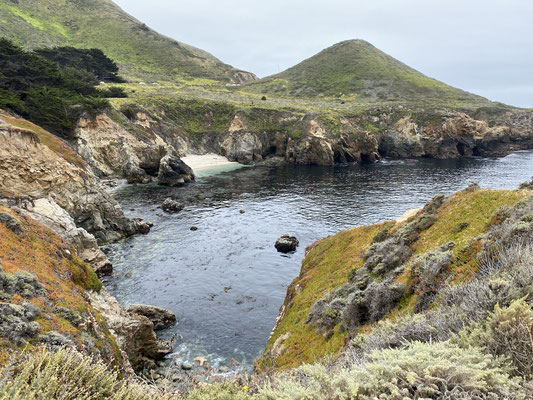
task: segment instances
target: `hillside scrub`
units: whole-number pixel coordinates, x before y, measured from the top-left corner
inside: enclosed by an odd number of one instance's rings
[[[45,128],[58,135],[69,137],[81,116],[86,113],[93,116],[109,108],[109,102],[102,96],[120,94],[117,92],[100,92],[96,87],[98,81],[95,75],[84,68],[80,68],[75,64],[67,64],[63,67],[35,53],[28,52],[5,39],[0,39],[0,107],[18,114]]]
[[[438,196],[416,215],[404,222],[354,228],[318,242],[309,248],[299,277],[289,287],[279,321],[257,366],[262,370],[293,367],[339,354],[348,342],[364,353],[390,347],[399,348],[406,341],[442,341],[487,317],[497,304],[504,307],[529,294],[533,284],[528,255],[533,247],[529,238],[533,229],[528,217],[533,211],[533,198],[529,190],[493,191],[481,189],[474,185],[449,197]]]
[[[16,353],[24,350],[29,351],[41,346],[56,349],[66,345],[70,346],[85,354],[89,354],[122,369],[122,355],[101,314],[93,308],[87,297],[87,291],[101,291],[102,284],[91,267],[76,256],[72,246],[46,228],[35,221],[17,214],[7,207],[0,207],[0,238],[0,365],[4,364]],[[22,229],[13,229],[13,221]]]
[[[25,353],[11,360],[9,364],[0,369],[0,400],[76,400],[80,399],[111,400],[165,400],[171,398],[161,393],[154,387],[139,382],[126,379],[120,380],[117,373],[110,370],[105,364],[90,357],[85,357],[71,349],[63,348],[54,353],[41,349],[29,354]]]

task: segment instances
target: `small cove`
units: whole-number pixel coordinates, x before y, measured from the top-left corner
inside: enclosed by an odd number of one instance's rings
[[[175,352],[181,358],[191,360],[197,356],[206,357],[212,366],[227,365],[234,359],[245,366],[250,366],[263,350],[286,292],[286,288],[299,271],[306,247],[317,240],[346,228],[397,218],[407,210],[420,207],[438,193],[448,194],[466,187],[470,182],[477,182],[483,187],[512,189],[533,175],[533,151],[515,153],[500,159],[467,158],[459,160],[440,160],[428,159],[393,161],[386,160],[376,164],[327,167],[302,166],[248,167],[213,175],[201,174],[195,183],[181,188],[166,188],[155,185],[123,186],[113,192],[129,217],[139,217],[156,224],[148,236],[137,236],[110,246],[110,257],[116,273],[105,280],[106,287],[123,304],[144,303],[168,308],[177,314],[178,324],[162,333],[164,337],[177,337]],[[287,231],[300,239],[300,246],[294,254],[281,255],[273,248],[276,238]],[[170,195],[186,204],[181,214],[165,215],[158,207]],[[196,226],[199,230],[191,231],[190,226]]]

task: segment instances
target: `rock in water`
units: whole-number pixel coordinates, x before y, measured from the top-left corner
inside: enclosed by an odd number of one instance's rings
[[[193,366],[190,362],[186,361],[182,363],[181,368],[184,370],[190,370],[194,367]]]
[[[172,199],[173,198],[168,198],[163,201],[161,208],[166,212],[169,213],[176,213],[184,209],[184,205],[181,203]]]
[[[299,242],[297,238],[296,237],[289,234],[283,234],[282,236],[278,238],[275,244],[275,248],[276,248],[278,252],[287,253],[294,251],[295,251],[299,244]]]
[[[128,311],[130,313],[147,317],[154,325],[154,330],[164,329],[173,325],[176,323],[176,318],[175,314],[168,310],[159,307],[147,305],[135,304],[137,305],[131,305]]]
[[[193,181],[195,177],[192,169],[179,158],[175,156],[167,155],[161,159],[158,176],[158,182],[160,185],[171,186],[181,186],[189,182]]]

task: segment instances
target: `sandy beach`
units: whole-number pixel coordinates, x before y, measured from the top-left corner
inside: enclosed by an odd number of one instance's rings
[[[226,157],[218,155],[214,153],[210,153],[203,155],[187,155],[181,159],[194,170],[195,175],[200,176],[210,175],[243,167],[243,165],[237,162],[229,161]]]

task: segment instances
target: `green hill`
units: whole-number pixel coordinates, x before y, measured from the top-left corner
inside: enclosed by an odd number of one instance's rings
[[[161,35],[126,13],[110,0],[0,0],[0,36],[6,37],[29,49],[58,46],[72,46],[80,48],[100,48],[109,57],[116,61],[120,66],[122,75],[147,80],[151,79],[168,81],[189,76],[229,82],[240,82],[247,79],[253,79],[253,75],[236,69],[229,65],[223,63],[212,55],[204,51]]]
[[[458,100],[471,100],[476,101],[485,100],[480,97],[452,87],[426,76],[379,50],[366,41],[360,40],[347,40],[334,45],[292,67],[281,73],[267,77],[246,86],[246,90],[263,93],[273,93],[287,96],[306,97],[326,96],[351,97],[364,101],[381,101],[403,99],[412,99],[434,97]]]

